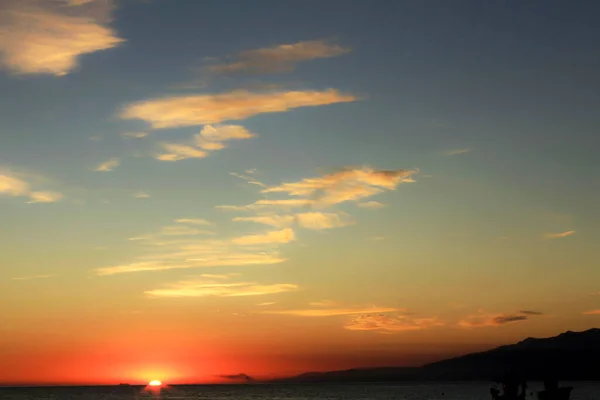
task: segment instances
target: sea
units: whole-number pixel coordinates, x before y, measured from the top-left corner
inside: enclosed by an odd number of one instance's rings
[[[38,387],[0,388],[0,400],[105,400],[170,399],[185,400],[189,399],[208,400],[368,400],[492,400],[489,389],[495,385],[488,383],[440,383],[365,384],[354,383],[350,384],[264,384],[230,385],[174,386],[166,386],[157,391],[142,387],[123,387],[115,386],[93,387]],[[571,400],[600,400],[600,382],[561,382],[561,386],[574,386]],[[538,382],[531,382],[528,387],[527,400],[537,400],[537,391],[542,389],[542,384]]]

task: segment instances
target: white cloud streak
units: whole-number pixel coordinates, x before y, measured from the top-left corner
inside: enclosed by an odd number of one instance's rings
[[[266,314],[273,314],[306,317],[325,317],[349,315],[376,313],[382,313],[402,311],[402,310],[396,308],[378,307],[365,307],[361,308],[348,308],[326,309],[319,308],[315,309],[282,310],[262,311]]]
[[[238,222],[252,222],[272,226],[278,228],[288,227],[293,224],[294,220],[294,216],[288,215],[280,216],[282,215],[257,215],[259,216],[247,217],[237,217],[233,218],[233,221]]]
[[[165,152],[157,155],[155,158],[161,161],[178,161],[187,159],[192,158],[204,158],[208,156],[207,152],[190,145],[175,143],[166,143],[164,142],[159,144]]]
[[[150,290],[146,291],[145,294],[152,297],[171,297],[175,298],[190,297],[205,297],[209,296],[216,297],[229,297],[252,296],[275,294],[297,290],[298,286],[294,284],[279,283],[277,284],[259,284],[255,282],[245,282],[225,283],[221,281],[198,279],[186,280],[167,285],[167,288]]]
[[[544,234],[544,237],[548,239],[551,239],[564,238],[568,236],[574,235],[576,232],[575,230],[569,230],[571,231],[567,231],[558,233],[548,233]]]
[[[132,138],[138,139],[147,137],[150,134],[146,132],[123,132],[122,135],[123,137]]]
[[[212,225],[212,223],[204,219],[196,218],[183,218],[175,220],[176,223],[186,224],[197,225],[203,225],[208,226]]]
[[[94,170],[94,171],[99,172],[108,172],[112,171],[117,167],[120,165],[120,159],[118,158],[113,158],[99,164]]]
[[[322,91],[302,91],[272,92],[266,93],[241,90],[225,93],[201,95],[177,96],[167,97],[142,101],[126,106],[120,113],[122,119],[140,119],[150,123],[154,129],[172,128],[216,124],[230,120],[242,120],[260,114],[287,111],[298,107],[317,106],[345,102],[352,102],[358,99],[354,96],[342,93],[333,89]]]
[[[319,212],[307,212],[298,214],[297,213],[296,217],[300,226],[306,229],[316,230],[320,230],[336,228],[347,226],[356,223],[346,214],[327,213]]]
[[[461,148],[457,149],[451,149],[443,152],[444,155],[448,156],[452,156],[464,154],[471,152],[473,150],[470,148]]]
[[[183,218],[178,220],[179,224],[164,227],[156,234],[145,235],[128,238],[141,246],[142,254],[136,257],[132,262],[102,267],[95,270],[96,275],[110,275],[135,272],[212,267],[263,265],[277,264],[286,261],[279,253],[277,247],[294,239],[293,231],[282,230],[259,235],[244,236],[227,240],[215,239],[208,239],[200,235],[212,234],[212,232],[199,230],[194,226],[201,226],[206,221],[199,219]]]
[[[189,226],[181,225],[174,225],[172,226],[167,226],[163,227],[159,233],[159,235],[170,236],[183,236],[204,235],[213,235],[215,232],[205,230],[201,230],[193,228]]]
[[[231,172],[230,175],[234,176],[243,180],[250,184],[265,188],[266,186],[265,184],[259,181],[255,178],[249,175],[252,175],[252,173],[249,173],[249,171],[246,172],[248,175],[244,175]]]
[[[313,197],[318,201],[327,204],[336,204],[351,200],[356,200],[376,194],[386,190],[394,190],[401,183],[409,179],[417,170],[391,170],[387,171],[375,170],[369,167],[362,168],[348,168],[338,172],[315,178],[307,178],[297,182],[285,183],[281,185],[264,189],[262,193],[285,193],[292,196]]]
[[[415,318],[411,316],[401,315],[392,316],[379,314],[368,314],[359,316],[352,319],[344,326],[345,329],[357,331],[376,331],[384,333],[389,333],[428,329],[434,327],[443,326],[446,324],[434,317],[430,318]]]
[[[17,277],[13,277],[12,280],[21,281],[32,280],[41,279],[45,279],[54,277],[59,276],[56,274],[39,274],[41,275],[36,275]]]
[[[286,228],[281,230],[268,232],[264,234],[260,234],[243,236],[232,239],[232,243],[245,246],[250,245],[277,244],[288,243],[295,240],[295,235],[294,231],[290,228]]]
[[[232,57],[230,61],[223,62],[219,60],[214,64],[208,66],[209,71],[220,74],[245,73],[257,74],[281,72],[289,72],[295,69],[297,63],[305,61],[328,58],[339,56],[350,52],[350,49],[325,40],[315,40],[313,41],[303,41],[291,44],[282,44],[272,47],[250,50],[242,52]]]
[[[167,152],[156,155],[156,159],[163,161],[178,161],[191,158],[205,158],[213,151],[221,150],[227,147],[226,142],[232,140],[249,139],[256,136],[241,125],[206,125],[199,134],[195,135],[192,140],[186,143],[173,143],[163,142],[159,145]]]
[[[126,273],[158,271],[162,271],[176,269],[185,269],[211,267],[242,266],[257,265],[268,265],[281,263],[287,260],[274,253],[229,252],[225,249],[217,252],[211,252],[207,250],[190,250],[172,254],[151,256],[157,260],[149,261],[142,261],[99,268],[95,269],[96,274],[100,276],[105,276]]]
[[[280,199],[263,199],[249,205],[241,206],[224,205],[216,207],[224,210],[247,211],[256,211],[274,207],[285,208],[318,207],[328,207],[348,201],[357,201],[386,191],[395,190],[400,183],[414,182],[412,175],[418,172],[417,170],[375,170],[369,167],[361,168],[346,168],[334,173],[319,177],[308,178],[295,182],[284,183],[278,186],[268,187],[262,190],[263,194],[276,193],[284,193],[294,198]]]

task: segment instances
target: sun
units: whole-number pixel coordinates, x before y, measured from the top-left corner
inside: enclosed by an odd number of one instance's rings
[[[162,386],[162,382],[158,380],[153,380],[149,382],[149,386],[154,387],[158,387]]]

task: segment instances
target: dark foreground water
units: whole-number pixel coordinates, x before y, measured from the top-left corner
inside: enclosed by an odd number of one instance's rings
[[[492,385],[487,383],[415,384],[336,384],[300,385],[228,385],[167,387],[158,392],[150,392],[139,387],[106,387],[0,388],[0,400],[100,400],[171,399],[185,400],[189,399],[216,400],[260,400],[264,399],[283,400],[393,400],[492,400],[488,390]],[[562,384],[576,387],[571,395],[571,400],[600,400],[600,382],[591,383],[578,382]],[[541,383],[533,382],[529,386],[527,399],[532,400],[537,399],[534,392],[541,389]]]

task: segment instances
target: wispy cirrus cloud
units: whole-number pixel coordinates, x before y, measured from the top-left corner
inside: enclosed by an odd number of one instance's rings
[[[109,49],[121,44],[124,40],[118,37],[115,31],[108,26],[114,3],[110,0],[91,0],[87,1],[59,0],[3,0],[0,4],[0,62],[3,68],[15,74],[47,74],[59,76],[72,72],[78,65],[78,58],[83,55]]]
[[[257,215],[233,218],[237,222],[252,222],[275,227],[279,230],[234,237],[227,239],[210,240],[196,238],[200,232],[195,231],[189,219],[178,219],[177,222],[188,227],[166,227],[156,234],[144,235],[129,238],[145,248],[145,253],[135,258],[132,262],[105,267],[95,270],[98,275],[107,275],[131,272],[204,267],[277,264],[286,261],[279,253],[279,246],[296,240],[296,227],[313,230],[328,229],[345,226],[355,222],[346,213],[314,211],[291,212],[300,207],[313,206],[324,197],[328,198],[325,203],[327,207],[351,199],[356,199],[355,195],[348,196],[348,188],[353,186],[364,187],[371,193],[394,189],[402,182],[412,181],[411,175],[417,171],[378,171],[365,167],[361,169],[348,169],[321,177],[264,188],[263,193],[280,192],[287,193],[292,198],[276,199],[261,199],[252,204],[244,206],[219,206],[218,208],[240,211],[255,211]],[[361,314],[376,313],[381,311],[370,309]],[[321,311],[319,313],[335,313],[336,311]],[[255,171],[246,171],[249,176]],[[283,215],[278,212],[288,210]]]
[[[213,225],[211,223],[203,219],[181,218],[183,219],[176,219],[175,222],[178,225],[171,225],[163,226],[158,232],[136,236],[128,238],[129,241],[153,241],[154,244],[159,244],[165,238],[176,236],[189,236],[196,237],[204,235],[214,235],[215,232],[208,230],[198,229],[194,226],[202,225],[207,226]],[[194,238],[190,239],[194,241]]]
[[[123,131],[122,136],[128,138],[133,138],[138,139],[147,137],[150,134],[147,132],[138,131],[134,132],[124,132]]]
[[[59,201],[65,197],[61,193],[53,191],[45,191],[33,190],[29,182],[25,181],[23,177],[10,171],[0,171],[0,196],[3,195],[14,197],[25,197],[29,199],[28,203],[51,203]]]
[[[96,275],[105,276],[126,273],[161,271],[177,269],[186,269],[210,267],[246,266],[253,265],[268,265],[281,263],[287,260],[276,252],[268,253],[263,252],[259,253],[236,251],[232,249],[222,249],[213,251],[204,249],[187,249],[182,248],[172,253],[152,255],[150,257],[154,260],[146,261],[137,261],[130,263],[114,265],[95,269]]]
[[[228,279],[232,277],[240,276],[242,274],[236,273],[229,273],[225,274],[205,274],[199,275],[203,278],[210,279]]]
[[[212,64],[207,66],[208,70],[214,73],[222,74],[245,73],[258,74],[284,72],[289,72],[295,69],[296,64],[305,61],[328,58],[339,56],[350,52],[351,48],[343,47],[328,40],[315,40],[311,41],[303,41],[290,44],[281,44],[276,46],[245,51],[230,57],[225,62],[219,59],[213,60]]]
[[[282,229],[265,235],[253,235],[246,237],[234,239],[237,244],[244,243],[252,244],[283,243],[293,240],[294,236],[290,235],[294,232],[291,227],[313,230],[322,230],[342,227],[354,224],[355,220],[349,215],[343,212],[328,212],[313,210],[301,212],[296,211],[300,208],[320,208],[331,207],[347,201],[356,201],[375,194],[396,189],[399,184],[405,182],[413,182],[412,176],[418,170],[395,170],[389,171],[375,170],[369,167],[360,168],[345,168],[340,171],[319,177],[303,179],[299,181],[286,183],[276,186],[267,186],[261,191],[263,194],[280,193],[288,194],[289,198],[268,199],[261,199],[249,204],[241,206],[231,205],[221,205],[215,207],[227,211],[236,211],[253,212],[257,215],[245,216],[237,216],[232,219],[236,222],[251,222],[271,226]]]
[[[355,96],[342,93],[333,89],[322,91],[253,92],[242,90],[225,93],[200,95],[174,96],[142,101],[128,105],[120,112],[120,117],[124,119],[140,119],[146,121],[155,129],[173,128],[216,124],[231,120],[241,120],[263,113],[283,112],[300,107],[317,106],[346,102],[352,102],[358,100]]]
[[[112,171],[117,167],[120,165],[120,159],[118,158],[112,158],[102,163],[101,163],[94,168],[94,171],[99,172],[108,172]]]
[[[218,205],[214,207],[224,211],[261,211],[280,208],[278,209],[289,210],[295,208],[307,208],[314,204],[314,201],[309,199],[281,199],[277,200],[263,199],[251,204],[241,206],[231,205]]]
[[[264,311],[261,313],[307,317],[324,317],[339,316],[361,314],[382,313],[402,311],[401,309],[384,307],[361,307],[359,308],[324,308],[308,309],[286,310],[272,310]]]
[[[473,150],[470,148],[459,148],[455,149],[452,149],[444,151],[443,154],[447,156],[452,156],[464,154],[471,152]]]
[[[267,188],[261,192],[266,193],[285,193],[291,196],[311,198],[314,202],[326,205],[333,205],[348,201],[354,201],[380,193],[386,190],[395,190],[400,183],[413,181],[411,177],[418,170],[378,170],[368,167],[360,168],[345,168],[340,171],[320,177],[308,178],[295,182],[285,183],[281,185]]]
[[[259,181],[253,176],[250,176],[254,174],[255,173],[251,170],[250,170],[246,172],[246,175],[231,172],[230,175],[234,176],[245,181],[249,184],[254,185],[265,188],[267,186],[263,183]]]
[[[142,235],[140,236],[136,236],[128,238],[129,241],[134,241],[149,240],[153,238],[153,236],[151,235]]]
[[[368,314],[358,316],[353,318],[344,325],[345,329],[357,331],[376,331],[386,333],[409,331],[428,329],[434,327],[444,326],[446,324],[436,317],[426,318],[415,318],[412,316],[400,315]]]
[[[264,200],[259,200],[251,205],[245,206],[242,208],[253,209],[268,208],[273,207],[280,208],[292,208],[307,207],[312,205],[315,201],[308,199],[262,199]]]
[[[134,193],[134,197],[137,198],[148,198],[151,196],[147,193],[142,191],[137,191],[139,192]]]
[[[235,222],[250,222],[267,225],[279,228],[287,227],[293,224],[295,219],[293,215],[280,215],[273,214],[269,215],[260,215],[248,217],[236,217],[232,219]]]
[[[574,230],[569,230],[571,231],[566,231],[558,233],[548,233],[544,234],[544,237],[548,239],[564,238],[568,236],[574,235],[577,232]]]
[[[226,142],[232,140],[249,139],[257,136],[240,125],[206,125],[199,134],[194,136],[193,139],[185,143],[173,143],[163,142],[159,144],[165,152],[157,155],[155,158],[164,161],[177,161],[192,158],[205,158],[212,152],[226,148]]]
[[[204,219],[198,218],[182,218],[180,219],[175,220],[175,222],[183,224],[200,225],[210,226],[214,224]]]
[[[255,282],[224,282],[220,280],[208,280],[201,278],[180,281],[172,284],[168,284],[165,288],[149,290],[144,292],[147,296],[156,297],[205,297],[209,296],[220,297],[229,297],[252,296],[275,294],[297,290],[298,286],[294,284],[285,283],[271,284],[259,284]]]
[[[296,239],[294,231],[290,228],[286,228],[281,230],[268,232],[264,234],[259,234],[243,236],[232,239],[232,243],[239,245],[252,245],[275,244],[288,243]]]
[[[208,239],[205,235],[213,232],[196,229],[204,220],[187,218],[189,219],[179,219],[180,225],[171,225],[164,227],[157,233],[137,236],[128,239],[139,246],[140,255],[129,262],[98,268],[94,271],[98,275],[111,275],[128,273],[211,267],[246,266],[255,265],[268,265],[281,263],[287,260],[279,254],[278,246],[293,239],[293,232],[281,231],[269,232],[265,234],[244,236],[230,239]]]
[[[199,134],[195,136],[196,142],[199,147],[205,148],[209,150],[213,150],[209,144],[219,144],[220,146],[224,146],[223,142],[234,140],[250,139],[256,137],[256,134],[249,131],[244,127],[240,125],[205,125]]]
[[[377,201],[369,201],[365,202],[357,203],[358,206],[362,208],[377,209],[385,207],[385,204],[382,203]]]
[[[38,275],[34,275],[17,277],[13,277],[12,280],[21,281],[32,280],[41,279],[45,279],[59,276],[56,274],[40,274]]]
[[[584,315],[600,315],[600,309],[596,309],[598,310],[591,310],[583,312]]]
[[[183,236],[204,235],[212,235],[216,233],[210,231],[197,229],[189,226],[181,225],[172,225],[170,226],[164,226],[159,233],[159,235],[168,236]]]
[[[265,314],[271,314],[304,317],[327,317],[348,316],[352,316],[343,326],[345,329],[358,331],[377,331],[386,333],[425,329],[446,325],[436,317],[424,318],[418,318],[411,315],[405,314],[405,310],[391,307],[378,307],[334,308],[336,304],[330,301],[320,301],[309,303],[316,308],[308,309],[284,310],[266,310],[261,312]]]
[[[51,203],[56,202],[62,199],[64,197],[61,193],[49,191],[35,191],[28,194],[30,201],[27,203]]]
[[[323,208],[349,201],[357,201],[387,191],[395,190],[400,183],[414,182],[412,175],[418,172],[418,170],[376,170],[368,167],[360,168],[345,168],[338,172],[314,178],[306,178],[296,182],[284,183],[278,186],[267,187],[262,190],[262,194],[283,193],[293,197],[284,199],[262,199],[245,206],[223,205],[215,207],[225,210],[240,211],[258,211],[273,208],[301,208],[316,207]]]
[[[346,214],[315,212],[308,212],[296,214],[296,216],[298,223],[302,228],[314,230],[322,230],[342,227],[354,224],[355,222]]]
[[[356,222],[350,216],[344,213],[305,212],[289,215],[268,214],[246,217],[235,217],[232,221],[239,222],[252,222],[280,228],[287,227],[297,223],[299,227],[312,230],[321,230],[342,227],[354,224]]]
[[[187,144],[162,142],[158,145],[165,151],[162,153],[160,153],[155,156],[156,159],[162,161],[179,161],[192,158],[204,158],[208,156],[208,152],[199,149],[192,145]]]
[[[489,314],[482,312],[472,315],[467,316],[459,321],[458,325],[465,328],[488,327],[495,327],[513,323],[526,321],[530,319],[531,317],[543,315],[543,312],[533,311],[520,311],[515,313],[495,314]]]

